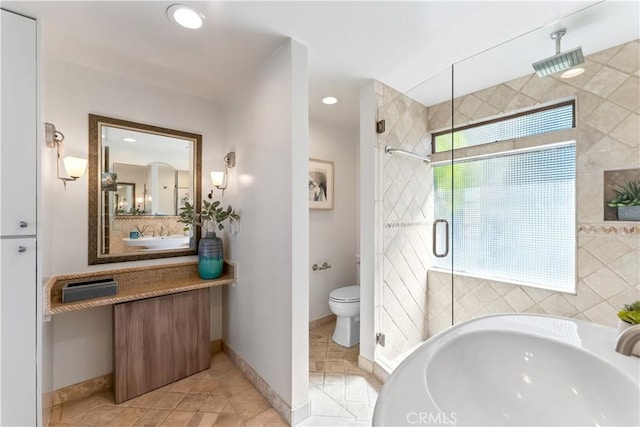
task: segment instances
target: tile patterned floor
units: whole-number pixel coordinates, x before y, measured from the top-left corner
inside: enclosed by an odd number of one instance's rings
[[[207,370],[120,404],[115,404],[111,390],[95,394],[84,399],[54,407],[51,415],[50,426],[120,426],[284,426],[288,425],[234,365],[225,354],[219,353],[212,357],[211,369]]]
[[[51,415],[50,426],[57,427],[115,426],[119,427],[140,426],[282,426],[288,425],[234,365],[226,355],[219,353],[212,357],[211,369],[207,370],[120,404],[114,404],[112,390],[101,392],[83,399],[54,407]],[[376,378],[358,368],[359,346],[344,348],[330,340],[336,323],[331,323],[310,331],[310,375],[309,396],[312,416],[300,424],[304,426],[370,426],[373,410],[378,393],[382,385]]]
[[[335,322],[310,330],[310,377],[309,396],[312,416],[300,424],[304,426],[370,426],[373,411],[382,383],[373,376],[358,368],[359,345],[347,348],[335,344],[331,338],[335,326]]]

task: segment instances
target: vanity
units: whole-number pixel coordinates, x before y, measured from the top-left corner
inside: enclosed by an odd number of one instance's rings
[[[200,227],[186,227],[181,221],[181,209],[187,205],[201,207],[202,135],[118,118],[89,114],[88,205],[88,265],[125,262],[197,255]],[[224,262],[222,276],[209,281],[199,277],[197,261],[108,270],[62,275],[51,278],[45,288],[45,314],[51,315],[106,306],[113,306],[113,374],[115,403],[122,402],[209,368],[211,359],[210,322],[210,288],[235,283],[237,279],[237,265],[229,261]]]
[[[114,397],[117,404],[209,368],[211,356],[210,343],[210,309],[209,288],[231,284],[237,281],[237,264],[225,260],[222,277],[206,281],[198,276],[197,262],[190,262],[55,276],[50,279],[45,290],[45,312],[51,315],[112,305],[114,322]],[[118,283],[117,293],[113,295],[66,303],[61,302],[63,286],[73,282],[95,280],[113,277]]]

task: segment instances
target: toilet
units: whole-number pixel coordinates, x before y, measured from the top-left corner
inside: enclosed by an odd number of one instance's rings
[[[351,347],[359,343],[360,327],[360,286],[357,285],[338,288],[331,292],[329,298],[329,305],[331,310],[337,317],[336,326],[332,338],[334,342],[344,347]]]

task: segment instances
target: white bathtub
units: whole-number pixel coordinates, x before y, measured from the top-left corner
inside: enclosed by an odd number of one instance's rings
[[[618,330],[578,320],[538,315],[496,315],[479,318],[455,326],[429,339],[398,366],[385,384],[378,398],[373,417],[373,426],[418,426],[422,425],[469,426],[640,426],[640,358],[620,355],[614,351]]]

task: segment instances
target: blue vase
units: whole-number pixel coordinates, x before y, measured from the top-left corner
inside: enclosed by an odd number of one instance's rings
[[[215,232],[206,232],[205,237],[201,238],[198,247],[198,266],[199,274],[202,279],[214,279],[220,277],[222,273],[224,261],[223,258],[223,244],[221,239],[216,236]]]

